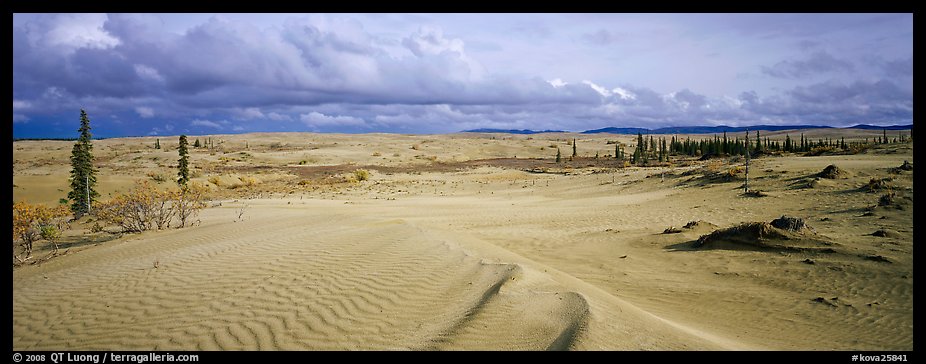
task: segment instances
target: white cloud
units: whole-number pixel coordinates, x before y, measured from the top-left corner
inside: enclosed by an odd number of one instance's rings
[[[26,115],[13,113],[12,120],[15,123],[23,123],[28,122],[29,118]]]
[[[44,28],[41,33],[41,37],[35,36],[32,41],[68,52],[72,52],[80,48],[90,48],[105,49],[114,47],[120,43],[119,39],[106,32],[102,27],[107,18],[106,14],[97,14],[74,13],[70,14],[47,14],[27,25]]]
[[[635,100],[636,96],[633,92],[620,87],[617,87],[612,90],[612,92],[618,95],[623,99],[628,100]]]
[[[591,81],[587,80],[583,80],[582,83],[587,85],[604,97],[609,97],[612,95],[611,91],[610,91],[603,87],[596,84]]]
[[[134,69],[136,73],[139,77],[143,79],[148,80],[159,82],[164,82],[164,77],[155,69],[151,67],[141,64],[135,64]]]
[[[559,78],[557,78],[552,80],[546,81],[549,83],[555,88],[559,88],[568,85],[568,83]]]
[[[330,116],[317,112],[313,112],[306,114],[300,114],[300,120],[308,126],[361,126],[366,124],[363,119],[350,116]]]
[[[195,126],[200,126],[209,127],[213,128],[220,129],[224,126],[220,125],[228,122],[215,122],[207,120],[199,119],[193,119],[195,120],[191,121],[190,125]]]
[[[18,110],[27,109],[31,107],[31,103],[29,101],[19,100],[14,99],[12,104],[13,110]]]
[[[282,114],[275,112],[269,112],[271,113],[267,114],[267,118],[274,121],[290,121],[293,119],[288,115]]]
[[[430,26],[422,26],[416,33],[404,39],[403,44],[414,54],[419,57],[429,54],[434,55],[446,52],[455,52],[462,55],[464,52],[464,44],[462,40],[458,39],[448,39],[444,38],[442,29]]]
[[[143,118],[150,118],[154,116],[155,114],[153,109],[149,107],[136,107],[135,110],[138,115]]]
[[[235,108],[233,111],[237,119],[243,120],[258,119],[262,119],[266,118],[265,113],[261,112],[259,108],[255,107],[250,107],[243,109],[239,108]]]

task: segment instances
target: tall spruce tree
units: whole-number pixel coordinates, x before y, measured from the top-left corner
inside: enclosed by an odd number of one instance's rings
[[[155,149],[161,149],[160,146],[159,139],[156,139]]]
[[[559,148],[557,146],[556,163],[561,163],[561,152]]]
[[[574,138],[572,145],[573,149],[572,153],[572,157],[576,157],[577,156],[577,152],[576,139]]]
[[[188,144],[187,138],[184,134],[179,137],[179,145],[178,152],[180,157],[178,160],[178,177],[177,183],[182,187],[186,187],[187,183],[189,180],[189,171],[188,152],[187,148]]]
[[[194,142],[193,147],[196,148],[200,148],[201,146],[200,140],[197,138]]]
[[[757,154],[761,152],[763,148],[762,147],[762,141],[760,135],[759,130],[756,130],[756,138],[755,153],[757,153]]]
[[[71,202],[70,208],[75,218],[77,218],[91,211],[91,207],[99,195],[95,190],[96,181],[95,174],[96,171],[93,166],[92,141],[90,122],[85,110],[81,109],[80,123],[81,125],[79,129],[80,135],[72,150],[72,156],[70,157],[72,168],[70,180],[70,184],[71,190],[68,194],[68,198]]]

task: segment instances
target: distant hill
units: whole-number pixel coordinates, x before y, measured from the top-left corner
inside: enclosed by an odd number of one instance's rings
[[[527,134],[550,133],[561,133],[565,131],[560,130],[547,130],[537,131],[525,129],[518,130],[516,129],[499,129],[483,128],[481,129],[464,130],[463,132],[476,133],[496,133],[519,134]]]
[[[722,126],[685,126],[665,127],[656,129],[636,128],[607,128],[584,131],[584,134],[604,133],[627,134],[635,134],[639,133],[650,134],[706,134],[728,132],[743,132],[747,130],[776,131],[782,130],[799,129],[832,128],[828,126],[814,125],[757,125],[740,127]]]
[[[743,132],[747,130],[773,131],[807,129],[821,129],[834,128],[830,126],[814,125],[755,125],[751,126],[736,127],[728,126],[688,126],[666,127],[656,129],[636,128],[621,128],[613,127],[583,131],[584,134],[606,133],[621,134],[635,134],[639,133],[648,134],[708,134],[728,132]],[[908,130],[912,128],[912,124],[908,125],[876,126],[863,124],[849,127],[849,129],[888,130]]]
[[[827,129],[835,127],[819,125],[757,125],[733,127],[735,126],[676,126],[653,129],[634,127],[611,127],[582,131],[581,134],[595,134],[599,133],[622,134],[710,134],[727,132],[734,133],[743,132],[747,130],[773,131],[807,129]],[[483,128],[462,131],[473,133],[496,133],[519,134],[557,133],[566,132],[561,130],[546,130],[538,131],[526,129],[499,129]],[[844,128],[848,129],[879,130],[911,130],[913,125],[898,125],[882,126],[861,124]]]
[[[581,133],[586,134],[607,133],[616,134],[627,134],[648,133],[652,133],[651,129],[630,127],[628,128],[609,127],[605,128],[584,131]]]
[[[881,126],[863,124],[857,125],[848,128],[855,129],[876,130],[880,130],[884,129],[889,130],[909,130],[913,128],[913,124],[903,125]]]

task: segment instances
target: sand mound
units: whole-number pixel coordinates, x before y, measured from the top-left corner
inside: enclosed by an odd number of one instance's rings
[[[671,226],[663,231],[663,234],[673,234],[685,232],[685,231],[694,232],[713,229],[717,227],[717,226],[709,222],[701,220],[694,220],[688,222],[680,228],[674,227],[676,226]]]
[[[913,202],[911,197],[890,189],[888,192],[880,196],[879,198],[877,207],[885,209],[906,210],[912,206]],[[875,209],[873,208],[869,208],[870,211]]]
[[[698,220],[696,221],[691,221],[687,223],[683,227],[687,229],[691,229],[696,227],[700,225],[705,222]]]
[[[748,197],[767,197],[770,195],[769,194],[763,191],[759,190],[748,190],[744,195]]]
[[[663,234],[672,234],[681,233],[682,231],[683,230],[673,227],[675,226],[670,226],[670,227],[665,229],[663,232]]]
[[[760,222],[745,223],[725,229],[717,230],[709,234],[701,236],[694,244],[694,248],[706,248],[740,250],[805,251],[832,252],[832,243],[822,240],[800,219],[783,216],[772,223]]]
[[[901,173],[904,171],[912,171],[913,169],[913,164],[906,160],[905,160],[901,166],[892,168],[890,172],[897,174]]]
[[[805,229],[810,229],[805,223],[803,219],[794,217],[784,216],[784,215],[779,218],[772,221],[771,224],[774,227],[785,230],[793,232],[801,232]]]
[[[883,228],[876,231],[871,234],[872,236],[890,238],[901,238],[902,236],[901,234],[895,231],[889,229]]]
[[[835,165],[829,165],[816,175],[823,178],[832,179],[842,178],[846,177],[847,173]]]
[[[883,178],[871,178],[868,183],[861,188],[863,190],[869,192],[881,191],[882,190],[891,189],[892,187],[890,183],[893,179],[889,177],[885,177]]]

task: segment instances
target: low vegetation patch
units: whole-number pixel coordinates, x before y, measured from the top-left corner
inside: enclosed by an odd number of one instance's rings
[[[370,176],[370,172],[364,169],[358,169],[353,172],[353,173],[355,180],[359,182],[365,181],[369,180]]]
[[[41,240],[45,240],[54,245],[54,253],[58,250],[57,242],[61,235],[61,231],[67,226],[66,219],[70,214],[68,207],[62,205],[51,207],[23,202],[15,202],[13,206],[13,243],[19,245],[20,250],[17,254],[14,246],[13,255],[15,262],[21,264],[32,258],[34,243]]]
[[[107,201],[98,204],[94,212],[99,220],[117,226],[123,233],[135,233],[155,229],[168,229],[175,218],[179,220],[179,227],[184,227],[206,204],[207,199],[205,187],[198,184],[191,184],[184,188],[159,189],[146,181],[141,181],[136,183],[135,187],[126,194],[119,195]]]

